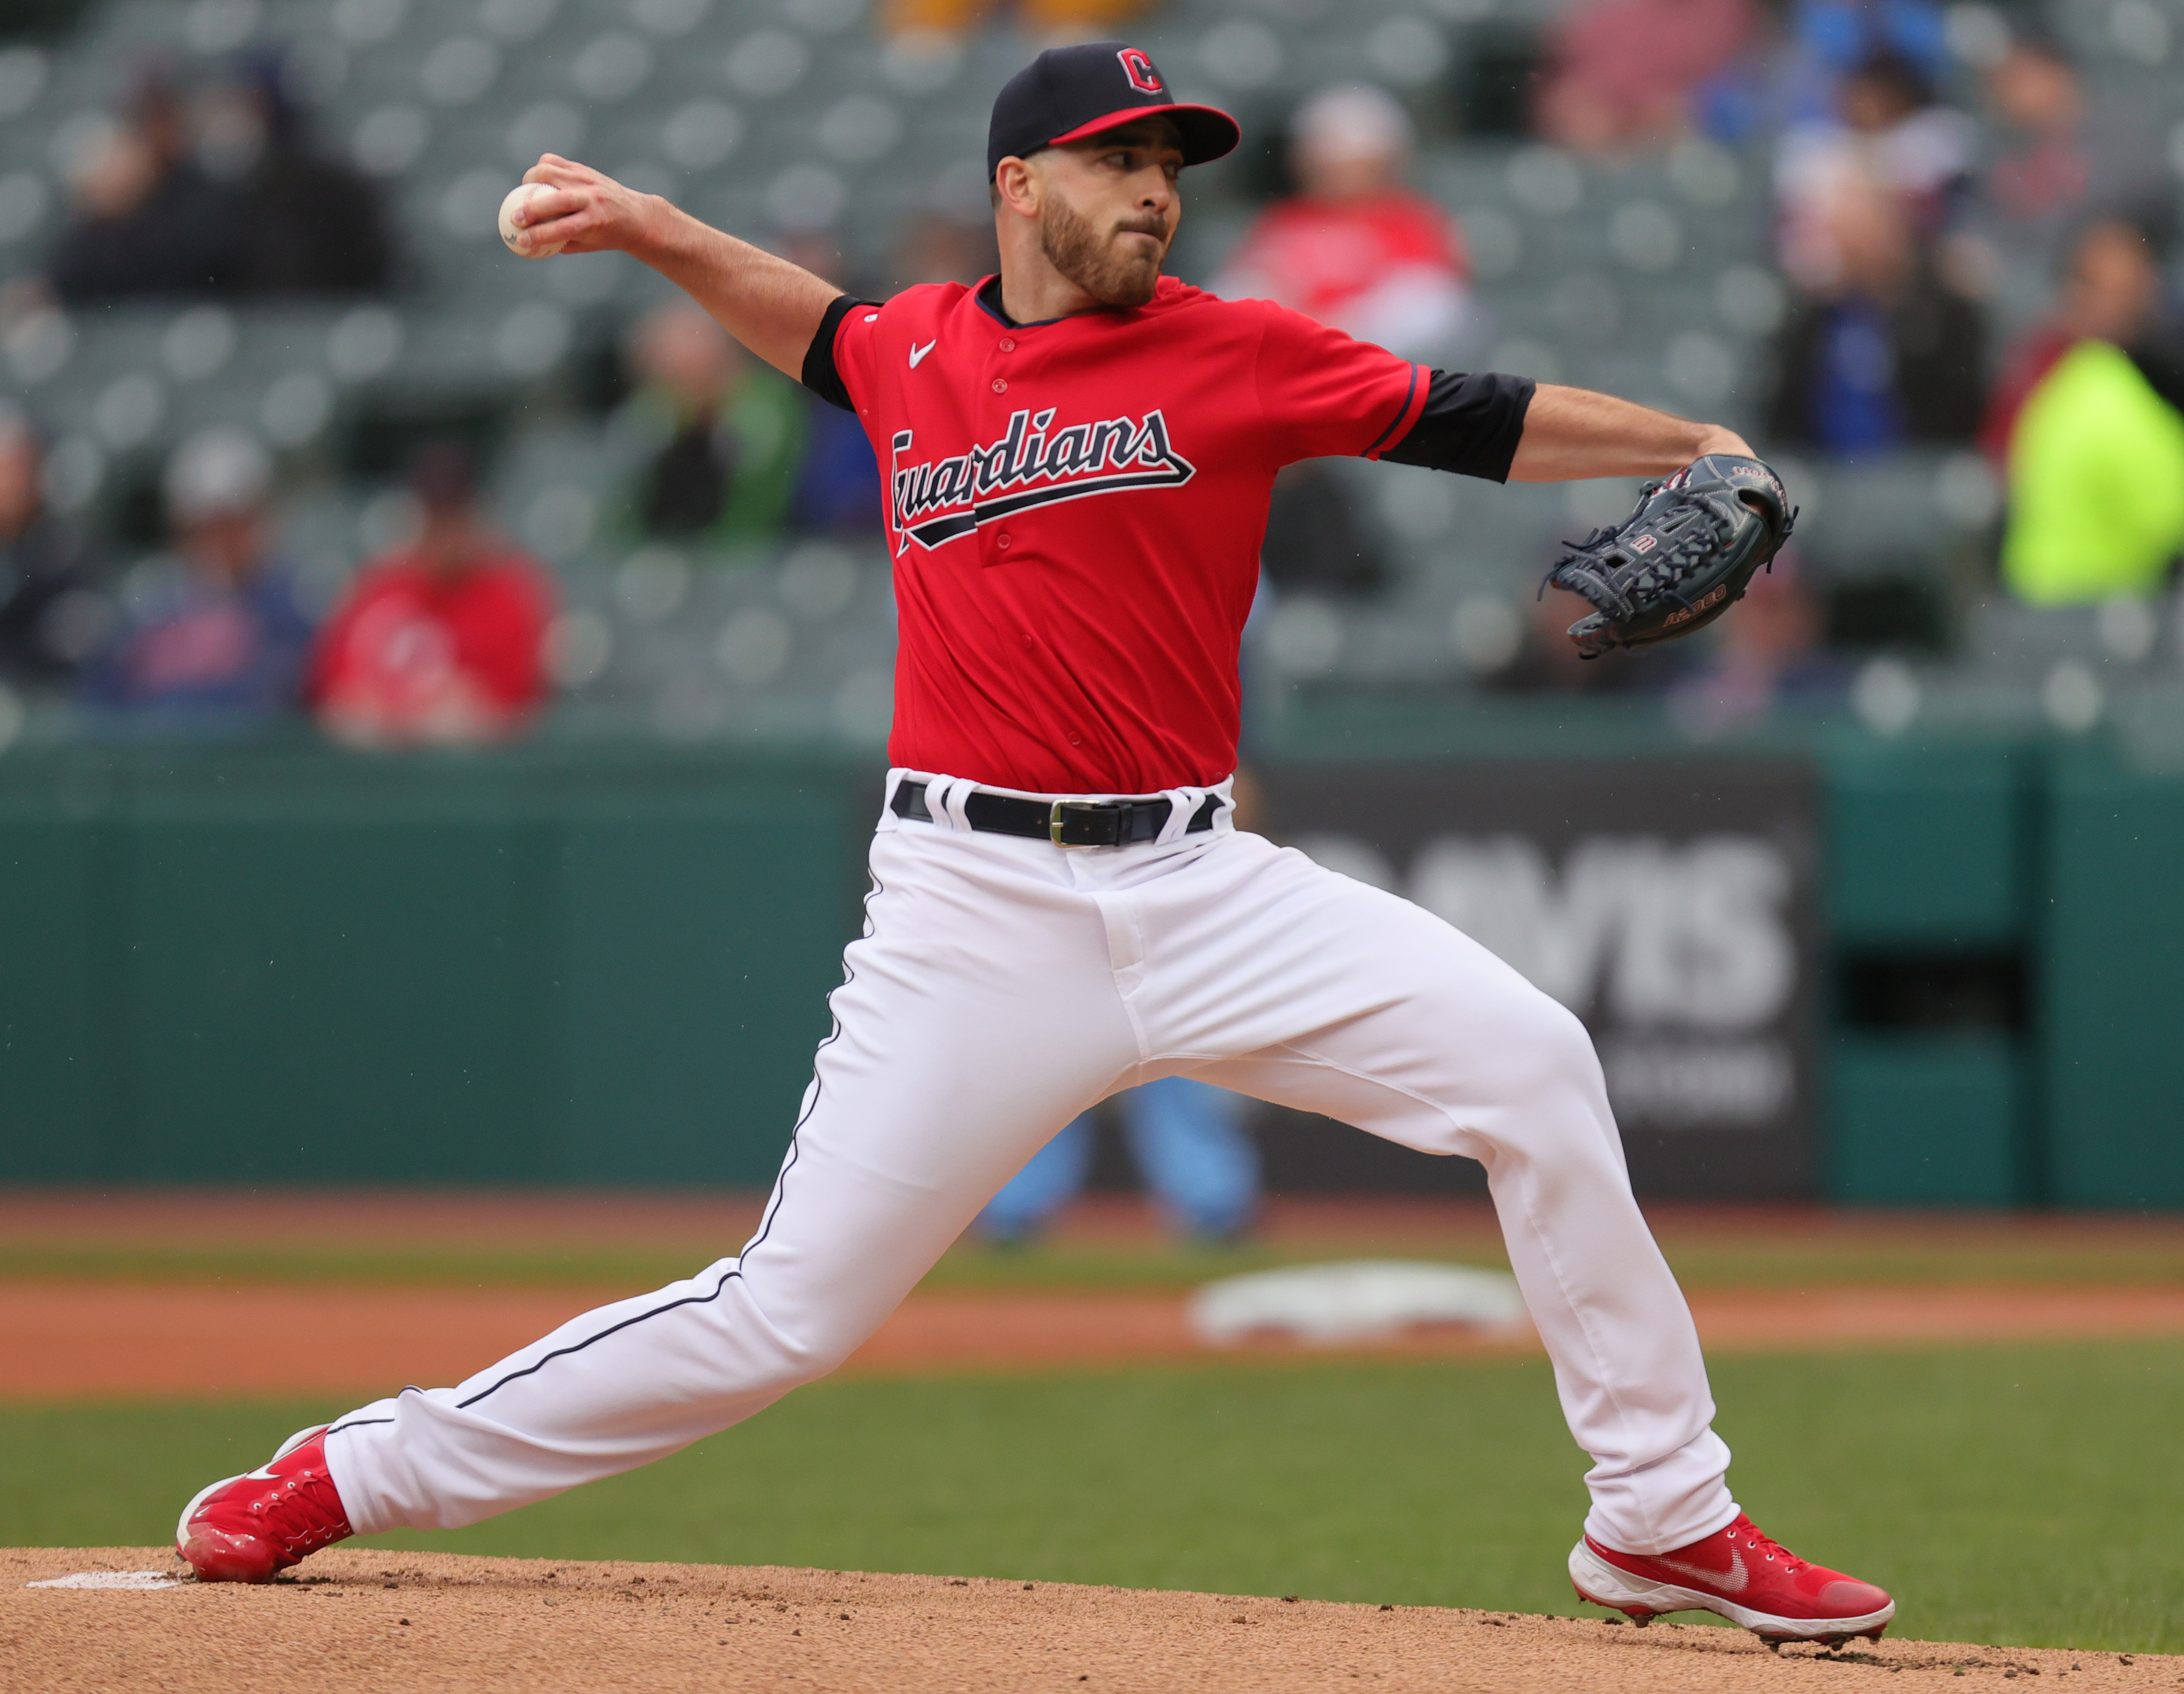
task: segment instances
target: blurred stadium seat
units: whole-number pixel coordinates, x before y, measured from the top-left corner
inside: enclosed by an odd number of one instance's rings
[[[156,544],[142,495],[164,450],[206,423],[248,425],[281,453],[291,546],[337,581],[384,515],[400,442],[438,429],[478,431],[499,443],[493,491],[504,524],[549,557],[572,610],[560,675],[576,715],[625,713],[669,733],[871,734],[883,721],[890,618],[878,537],[848,547],[855,586],[838,605],[783,603],[802,542],[786,538],[764,559],[688,560],[686,589],[665,598],[619,505],[632,461],[613,425],[617,338],[666,285],[620,255],[522,264],[493,238],[499,198],[540,150],[571,152],[743,233],[831,254],[846,286],[889,287],[906,231],[921,217],[983,218],[983,139],[989,96],[1030,47],[1006,19],[961,37],[883,34],[863,0],[115,0],[81,7],[75,28],[0,45],[0,278],[30,276],[68,215],[69,176],[141,65],[158,59],[189,83],[260,42],[289,47],[289,79],[320,143],[383,187],[400,242],[398,286],[382,300],[126,302],[67,311],[14,306],[0,337],[0,375],[56,444],[54,493],[109,536],[118,566]],[[1773,272],[1769,142],[1688,139],[1656,155],[1592,160],[1513,135],[1474,133],[1462,103],[1478,65],[1552,24],[1554,0],[1376,0],[1259,8],[1226,0],[1173,0],[1128,25],[1189,97],[1229,103],[1254,134],[1241,156],[1197,175],[1176,267],[1190,280],[1210,276],[1277,175],[1281,123],[1304,93],[1344,78],[1379,82],[1411,103],[1426,139],[1412,177],[1464,220],[1496,365],[1758,429],[1785,291]],[[1268,659],[1274,675],[1314,687],[1465,689],[1479,665],[1455,634],[1458,607],[1527,601],[1558,537],[1613,515],[1630,492],[1425,488],[1422,473],[1364,471],[1357,491],[1396,569],[1378,598],[1304,608]],[[2047,670],[2003,638],[1984,570],[1997,507],[1992,476],[1964,454],[1920,449],[1860,463],[1797,463],[1804,564],[1820,588],[1906,580],[1940,607],[1966,684],[2035,698]],[[2173,74],[2184,11],[2172,0],[2048,8],[2101,100],[2132,102],[2167,126],[2184,114],[2184,81]],[[2167,638],[2118,687],[2174,662]],[[1945,92],[1970,104],[1974,67],[1963,64]],[[2045,282],[2013,274],[1998,293],[2041,297]]]

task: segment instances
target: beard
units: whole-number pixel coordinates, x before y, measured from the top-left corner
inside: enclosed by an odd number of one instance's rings
[[[1049,196],[1040,220],[1043,253],[1057,271],[1105,306],[1138,307],[1148,304],[1155,294],[1172,233],[1164,224],[1123,221],[1103,239],[1091,222],[1056,194]],[[1113,237],[1126,231],[1152,235],[1161,245],[1150,255],[1134,247],[1120,248]]]

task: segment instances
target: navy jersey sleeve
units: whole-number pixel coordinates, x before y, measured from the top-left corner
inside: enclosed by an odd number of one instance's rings
[[[1507,482],[1535,387],[1532,379],[1483,373],[1452,373],[1433,371],[1424,406],[1410,428],[1396,443],[1383,449],[1379,456],[1385,460],[1428,467],[1500,482]]]
[[[875,307],[877,303],[861,301],[846,293],[836,298],[828,306],[805,357],[800,376],[801,383],[822,399],[842,410],[855,412],[855,405],[850,396],[836,358],[836,342],[841,326],[850,311],[859,306]]]

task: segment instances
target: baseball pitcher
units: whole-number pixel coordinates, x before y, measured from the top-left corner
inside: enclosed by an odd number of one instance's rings
[[[1781,485],[1735,433],[1567,387],[1420,367],[1267,301],[1222,300],[1162,275],[1181,212],[1178,174],[1234,148],[1239,126],[1223,111],[1176,102],[1145,53],[1112,42],[1045,51],[999,93],[989,137],[1000,274],[868,302],[568,159],[542,158],[514,215],[519,252],[626,250],[681,286],[752,351],[861,421],[882,465],[900,636],[889,774],[871,852],[872,890],[781,1173],[754,1239],[686,1281],[588,1313],[453,1387],[405,1390],[295,1437],[261,1468],[207,1488],[183,1512],[177,1545],[204,1580],[259,1581],[348,1535],[466,1524],[661,1457],[735,1424],[838,1365],[881,1323],[1012,1173],[1077,1114],[1112,1092],[1166,1075],[1190,1076],[1485,1166],[1510,1256],[1588,1470],[1591,1506],[1568,1566],[1581,1596],[1635,1617],[1706,1608],[1774,1641],[1879,1635],[1895,1608],[1880,1588],[1793,1557],[1739,1510],[1689,1310],[1633,1199],[1598,1061],[1578,1019],[1480,945],[1421,909],[1232,826],[1240,650],[1275,473],[1316,455],[1359,454],[1490,480],[1656,477],[1629,523],[1581,543],[1553,576],[1591,605],[1572,634],[1585,651],[1684,633],[1722,614],[1788,530]]]

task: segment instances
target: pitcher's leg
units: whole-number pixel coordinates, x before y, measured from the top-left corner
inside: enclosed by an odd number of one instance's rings
[[[833,1369],[883,1320],[953,1240],[986,1193],[962,1172],[948,1185],[905,1184],[841,1155],[799,1144],[782,1176],[766,1226],[739,1257],[722,1260],[692,1279],[586,1313],[451,1389],[409,1390],[337,1420],[327,1442],[328,1464],[355,1530],[458,1527],[658,1459],[755,1414],[788,1391]]]
[[[1514,1272],[1552,1362],[1559,1395],[1574,1436],[1592,1457],[1591,1532],[1607,1545],[1640,1553],[1674,1549],[1723,1527],[1736,1513],[1724,1479],[1729,1452],[1709,1427],[1714,1410],[1690,1311],[1634,1200],[1597,1059],[1580,1021],[1484,948],[1418,907],[1284,854],[1264,867],[1248,937],[1230,967],[1242,978],[1281,984],[1282,1004],[1257,1020],[1263,1031],[1279,1017],[1290,1031],[1243,1057],[1174,1063],[1192,1076],[1339,1119],[1426,1151],[1468,1155],[1485,1163]]]
[[[794,1387],[830,1371],[880,1323],[1027,1156],[1107,1090],[1139,1055],[1106,968],[1104,936],[1088,910],[994,911],[1014,938],[979,933],[967,889],[906,888],[919,867],[898,850],[889,892],[873,901],[873,933],[849,950],[851,978],[832,997],[838,1031],[821,1049],[804,1112],[761,1227],[738,1259],[723,1260],[690,1280],[587,1314],[452,1389],[410,1390],[340,1419],[326,1442],[327,1462],[354,1530],[459,1526],[663,1457],[753,1414]],[[948,969],[957,956],[978,969]]]

